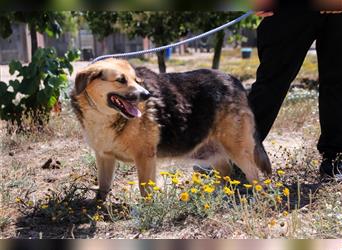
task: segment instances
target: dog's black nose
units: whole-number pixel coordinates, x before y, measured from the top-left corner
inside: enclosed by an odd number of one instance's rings
[[[145,101],[146,100],[148,100],[151,96],[150,92],[146,91],[147,92],[144,92],[140,94],[140,98]]]
[[[126,95],[125,98],[129,101],[138,101],[138,94],[136,93],[130,93]]]

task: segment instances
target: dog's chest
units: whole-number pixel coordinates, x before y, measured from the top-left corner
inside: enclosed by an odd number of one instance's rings
[[[131,162],[132,160],[131,154],[130,154],[128,145],[125,145],[122,141],[120,137],[120,130],[118,126],[114,127],[112,123],[107,120],[102,120],[86,119],[84,126],[85,137],[89,146],[97,153],[105,157],[113,157],[119,160],[127,162]],[[113,124],[118,125],[117,122]]]
[[[112,151],[113,149],[114,144],[115,132],[111,130],[104,124],[94,124],[87,122],[85,124],[85,135],[87,142],[95,151],[99,152],[103,152]]]

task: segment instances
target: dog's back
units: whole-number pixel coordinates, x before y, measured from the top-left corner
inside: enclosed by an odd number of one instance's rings
[[[149,90],[153,97],[148,102],[152,103],[157,112],[155,116],[161,127],[161,136],[158,150],[160,154],[181,155],[187,153],[207,138],[210,131],[213,127],[217,114],[223,109],[228,109],[235,106],[241,109],[247,108],[246,95],[241,83],[233,77],[214,70],[203,69],[181,73],[175,73],[157,74],[145,68],[141,67],[136,69],[137,74],[144,79],[144,87]],[[230,112],[235,112],[231,109]]]

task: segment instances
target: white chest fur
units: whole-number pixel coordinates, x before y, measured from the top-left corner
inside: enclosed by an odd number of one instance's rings
[[[112,124],[108,121],[115,120],[115,116],[111,119],[107,117],[103,117],[94,112],[87,112],[85,115],[84,124],[85,136],[88,144],[92,148],[98,153],[109,153],[115,151],[115,140],[117,136],[115,129],[113,129]]]

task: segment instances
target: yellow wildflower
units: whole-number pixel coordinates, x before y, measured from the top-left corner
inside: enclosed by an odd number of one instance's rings
[[[191,193],[198,193],[199,190],[195,188],[191,188],[190,192],[191,190]]]
[[[222,178],[227,182],[230,182],[231,180],[232,179],[228,176],[226,176]]]
[[[258,183],[258,181],[257,180],[253,180],[252,183],[253,185],[257,185]]]
[[[128,181],[128,184],[131,185],[135,185],[137,183],[134,181]]]
[[[185,202],[189,201],[190,197],[188,193],[186,192],[184,192],[180,194],[180,200],[184,202]]]
[[[281,203],[282,201],[282,197],[279,195],[278,194],[275,198],[277,203]]]
[[[15,202],[18,203],[22,201],[21,198],[17,197],[16,196]]]
[[[164,171],[160,172],[160,175],[165,176],[171,175],[169,174],[171,173]]]
[[[222,177],[219,175],[215,175],[216,180],[217,179],[221,179]]]
[[[146,187],[146,182],[143,182],[139,184],[144,187],[145,185]]]
[[[172,183],[176,185],[177,184],[179,183],[179,179],[177,177],[173,177],[172,179]]]
[[[44,205],[41,205],[42,210],[43,209],[47,209],[49,206],[46,204],[42,204]]]
[[[152,200],[152,194],[147,194],[146,198],[145,196],[144,199],[145,201],[149,201]]]
[[[276,220],[272,219],[269,223],[270,226],[275,226],[276,224]]]
[[[177,170],[175,174],[175,177],[181,177],[183,174],[183,172],[178,170]]]
[[[93,217],[91,218],[95,221],[99,221],[103,219],[103,216],[98,214],[99,213],[95,213]]]
[[[222,183],[219,181],[214,181],[214,184],[218,185]]]
[[[219,175],[220,173],[216,170],[214,168],[213,172],[215,175]]]
[[[277,174],[280,175],[284,175],[285,173],[286,172],[280,169],[278,171],[277,169]]]
[[[247,199],[244,197],[240,199],[240,202],[243,203],[247,203]]]
[[[206,179],[208,179],[210,177],[206,174],[201,174],[202,177]]]
[[[288,197],[290,193],[289,189],[288,188],[284,188],[283,193],[284,195]]]
[[[209,209],[210,207],[210,206],[207,202],[204,206],[204,209]]]
[[[264,182],[264,184],[268,185],[271,184],[272,181],[270,179],[266,179]]]
[[[315,166],[318,166],[319,165],[319,161],[317,160],[312,160],[312,164]]]
[[[201,184],[202,181],[199,174],[197,173],[193,173],[192,178],[193,183],[196,184]]]
[[[241,182],[237,180],[234,180],[229,182],[233,185],[239,185]]]
[[[203,188],[204,192],[209,193],[211,193],[216,189],[212,186],[208,185],[204,185]]]
[[[155,186],[154,188],[153,186],[153,190],[156,191],[160,191],[160,187]]]
[[[229,196],[234,194],[234,190],[233,192],[229,187],[224,187],[223,191],[224,191],[225,194],[229,195]]]
[[[280,182],[276,182],[275,186],[278,188],[283,186],[284,185]]]
[[[256,185],[255,188],[255,190],[259,192],[260,191],[263,189],[261,185]]]
[[[190,181],[188,180],[186,180],[182,183],[185,185],[189,185],[190,183]]]
[[[287,210],[286,212],[285,210],[283,213],[283,217],[284,215],[286,217],[288,214]]]
[[[247,189],[251,188],[253,186],[250,184],[244,184],[243,186]]]
[[[151,180],[149,180],[148,185],[152,187],[153,187],[157,184]]]

